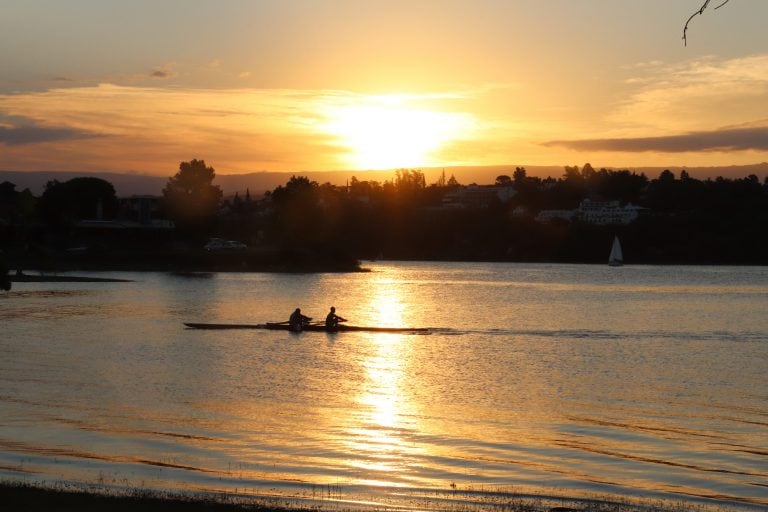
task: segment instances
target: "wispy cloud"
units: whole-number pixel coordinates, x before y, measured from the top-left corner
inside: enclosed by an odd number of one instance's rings
[[[543,146],[585,152],[593,151],[635,153],[647,152],[666,153],[696,153],[762,151],[768,151],[768,104],[765,100],[768,95],[768,55],[754,55],[735,59],[702,58],[672,65],[659,62],[643,63],[632,68],[633,74],[625,81],[629,93],[598,125],[600,130],[580,138],[561,137],[545,142]]]
[[[751,150],[764,151],[768,150],[768,126],[761,127],[729,128],[717,130],[685,133],[677,135],[649,137],[592,139],[551,141],[543,144],[548,147],[558,146],[579,151],[641,152],[662,152],[671,153],[705,151],[744,151]]]
[[[326,91],[274,90],[235,90],[131,87],[102,84],[97,86],[61,88],[36,93],[0,95],[0,110],[9,114],[4,118],[0,117],[0,141],[9,147],[0,154],[0,166],[8,168],[29,167],[32,160],[37,168],[53,167],[60,168],[67,163],[88,162],[87,166],[114,170],[139,169],[150,172],[166,172],[184,159],[203,157],[223,173],[262,169],[335,168],[339,166],[338,149],[334,148],[329,135],[318,132],[320,107],[334,95]],[[95,135],[101,136],[85,143],[75,141]],[[44,149],[30,146],[34,143],[48,143]],[[46,163],[45,158],[55,161]]]
[[[709,57],[672,65],[663,65],[659,63],[638,67],[635,74],[625,81],[632,91],[605,119],[605,125],[610,126],[615,134],[634,136],[650,133],[670,134],[712,130],[728,124],[735,125],[749,120],[768,117],[768,104],[765,100],[768,95],[768,55],[755,55],[746,57],[726,60]]]
[[[330,129],[341,113],[387,112],[390,107],[396,112],[406,111],[420,119],[426,116],[438,116],[451,121],[472,117],[460,108],[467,101],[468,91],[374,96],[339,90],[253,89],[216,89],[172,88],[102,84],[97,86],[68,87],[33,93],[0,95],[0,110],[29,121],[23,131],[21,123],[0,123],[2,140],[17,147],[0,154],[0,167],[22,167],[22,159],[34,159],[36,167],[54,166],[39,162],[43,157],[55,159],[55,166],[61,168],[61,160],[89,162],[89,166],[113,169],[141,169],[151,172],[166,172],[184,159],[203,157],[214,164],[219,172],[239,172],[264,168],[279,170],[344,168],[349,165],[349,141]],[[374,119],[363,118],[364,129],[383,131]],[[51,143],[43,148],[25,149],[19,145],[33,141]],[[72,139],[90,137],[101,134],[97,139],[83,143]],[[389,127],[399,133],[414,126]]]

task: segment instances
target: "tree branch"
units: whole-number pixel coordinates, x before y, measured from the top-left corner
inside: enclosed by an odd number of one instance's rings
[[[700,9],[694,12],[689,18],[684,25],[683,34],[682,38],[686,47],[687,45],[687,34],[688,26],[695,16],[702,15],[704,11],[708,6],[712,0],[705,0]],[[718,9],[729,2],[731,0],[725,0],[713,9]]]

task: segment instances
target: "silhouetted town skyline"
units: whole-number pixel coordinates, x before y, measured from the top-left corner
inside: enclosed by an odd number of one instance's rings
[[[423,171],[400,169],[382,182],[352,176],[346,184],[319,183],[303,175],[282,176],[288,181],[265,193],[223,195],[214,169],[203,161],[181,162],[179,174],[166,179],[163,195],[136,195],[119,198],[110,182],[89,176],[50,182],[39,197],[6,181],[1,183],[0,245],[12,267],[248,270],[355,269],[360,260],[377,258],[429,260],[603,262],[613,236],[621,236],[628,263],[768,263],[768,245],[758,236],[768,217],[768,177],[761,180],[755,175],[734,179],[696,179],[686,172],[663,171],[655,178],[627,170],[594,169],[591,165],[565,167],[559,178],[529,176],[526,169],[518,166],[511,174],[499,174],[492,184],[463,184],[443,171],[434,183],[428,183]],[[227,243],[210,244],[213,238]]]

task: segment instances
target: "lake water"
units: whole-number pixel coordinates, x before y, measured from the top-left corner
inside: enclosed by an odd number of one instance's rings
[[[448,508],[467,503],[492,503],[501,493],[542,496],[628,496],[763,509],[768,506],[768,267],[684,267],[378,262],[364,264],[371,272],[351,274],[216,274],[192,277],[161,273],[77,273],[135,280],[128,283],[16,283],[10,293],[0,293],[0,479],[90,484],[272,496],[300,504]],[[184,321],[250,323],[286,319],[295,307],[320,320],[332,305],[355,325],[434,327],[432,335],[292,333],[260,330],[208,331],[185,329]]]

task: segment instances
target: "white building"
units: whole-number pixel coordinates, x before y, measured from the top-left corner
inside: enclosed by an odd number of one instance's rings
[[[644,209],[631,203],[621,207],[618,201],[598,202],[585,199],[576,211],[576,218],[583,222],[596,225],[629,224],[635,221],[639,217],[640,211]]]
[[[601,202],[584,199],[576,210],[544,210],[539,213],[535,219],[539,222],[550,222],[555,219],[559,219],[569,221],[575,220],[594,225],[602,225],[629,224],[635,221],[639,217],[640,213],[644,208],[631,204],[620,206],[619,201],[613,201]]]

